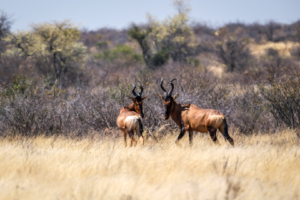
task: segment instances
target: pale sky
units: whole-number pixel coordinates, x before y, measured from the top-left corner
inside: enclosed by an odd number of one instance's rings
[[[79,0],[0,0],[0,9],[10,15],[12,15],[15,22],[12,27],[13,31],[30,29],[30,24],[34,23],[49,22],[56,20],[61,21],[67,18],[82,28],[85,27],[90,30],[95,30],[99,28],[105,27],[121,29],[126,28],[133,22],[138,23],[147,23],[147,12],[161,20],[176,13],[171,0]],[[241,22],[248,23],[257,22],[264,23],[270,20],[273,20],[284,23],[291,23],[300,19],[300,0],[188,0],[191,9],[190,18],[193,21],[204,22],[212,26],[219,26],[229,22]]]

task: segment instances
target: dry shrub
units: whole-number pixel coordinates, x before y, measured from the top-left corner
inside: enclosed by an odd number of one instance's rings
[[[5,126],[4,130],[1,134],[20,134],[24,136],[35,136],[41,134],[51,135],[62,134],[68,135],[72,130],[72,134],[80,132],[74,111],[70,108],[70,104],[73,101],[69,101],[69,95],[65,89],[59,89],[56,83],[52,84],[47,77],[35,80],[24,76],[16,76],[11,84],[6,87],[2,88],[1,95],[0,113],[1,121]]]
[[[298,60],[300,57],[300,47],[295,47],[297,48],[293,48],[291,51],[291,55],[297,58]]]
[[[246,40],[229,38],[229,39],[224,41],[220,41],[216,46],[217,50],[216,52],[220,59],[222,63],[224,63],[227,67],[227,71],[232,72],[236,70],[241,71],[243,71],[248,68],[249,65],[252,59],[252,57],[248,48]]]
[[[237,128],[244,134],[250,134],[254,131],[268,132],[273,131],[282,125],[278,123],[278,114],[267,106],[269,100],[266,99],[266,93],[259,93],[255,85],[251,86],[229,85],[215,78],[210,74],[200,69],[184,68],[178,67],[170,74],[166,69],[165,73],[147,72],[147,75],[141,75],[138,77],[118,78],[113,82],[105,82],[101,86],[93,87],[85,86],[78,84],[77,87],[72,86],[67,89],[60,88],[58,83],[46,78],[37,80],[29,78],[16,82],[2,88],[0,122],[4,126],[1,126],[2,134],[11,133],[32,136],[42,134],[50,135],[57,134],[80,136],[85,135],[92,131],[94,133],[98,132],[109,133],[104,130],[112,130],[117,128],[116,119],[121,108],[132,103],[131,96],[131,82],[141,82],[144,88],[143,96],[150,95],[144,102],[144,109],[145,117],[143,121],[145,129],[150,135],[162,127],[177,134],[178,128],[176,124],[171,120],[167,121],[163,120],[163,106],[162,102],[156,95],[156,93],[163,94],[159,85],[161,77],[165,78],[165,86],[168,91],[170,88],[168,81],[173,78],[177,78],[173,94],[179,93],[178,103],[185,104],[192,103],[202,108],[219,110],[225,115],[228,120],[229,126]],[[293,103],[294,125],[288,127],[294,127],[298,126],[298,111],[296,105],[298,100]],[[263,87],[265,91],[270,92],[267,87]],[[293,96],[294,100],[297,96],[296,92]]]
[[[300,74],[296,74],[288,77],[283,77],[272,81],[269,87],[262,85],[260,86],[260,90],[263,97],[267,100],[266,105],[267,110],[272,114],[278,123],[284,123],[288,128],[293,128],[299,127],[300,123],[300,80],[299,82]]]
[[[270,127],[268,122],[268,118],[266,118],[267,114],[264,110],[263,107],[263,100],[261,96],[259,94],[253,87],[249,87],[247,90],[243,91],[242,90],[242,94],[238,94],[233,97],[231,102],[234,108],[233,112],[229,116],[230,119],[234,126],[239,128],[242,133],[247,134],[252,134],[254,130],[255,131],[268,131],[268,129],[272,127]]]
[[[116,127],[116,120],[118,115],[121,108],[120,102],[116,101],[115,99],[110,96],[109,92],[104,90],[100,90],[97,94],[89,94],[90,91],[86,93],[86,92],[81,94],[77,97],[71,105],[74,110],[79,121],[86,129],[92,128],[97,131],[107,128],[111,128]]]

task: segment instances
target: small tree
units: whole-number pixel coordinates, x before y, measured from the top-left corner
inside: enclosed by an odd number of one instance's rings
[[[147,30],[143,30],[139,27],[134,24],[132,24],[132,25],[128,31],[129,36],[133,39],[137,41],[139,45],[142,50],[143,58],[145,62],[147,67],[151,67],[151,63],[150,62],[152,55],[151,50],[148,44],[147,37],[151,31],[150,27],[149,29],[148,27]]]
[[[9,17],[8,14],[2,11],[1,10],[0,19],[0,56],[2,51],[3,52],[5,49],[5,43],[3,42],[3,38],[5,38],[10,32],[11,25],[13,24],[13,20],[12,22],[10,15]]]
[[[62,22],[47,23],[37,24],[32,25],[33,31],[27,32],[20,32],[16,34],[11,34],[4,39],[11,43],[13,48],[17,49],[24,56],[28,58],[32,59],[37,62],[49,63],[49,59],[51,61],[50,64],[53,74],[56,79],[61,79],[63,75],[73,68],[75,63],[79,63],[83,61],[86,49],[83,44],[77,42],[80,36],[80,32],[76,26],[67,21]],[[45,67],[46,64],[41,66],[41,67]],[[39,69],[42,71],[45,69]],[[50,70],[45,70],[48,72]]]
[[[150,36],[153,42],[153,47],[156,52],[167,51],[170,55],[173,61],[183,63],[188,61],[188,58],[195,55],[197,45],[195,41],[195,37],[194,33],[192,29],[188,23],[189,20],[188,15],[189,9],[183,1],[179,0],[175,0],[173,5],[177,8],[178,13],[171,18],[166,19],[162,22],[157,21],[153,17],[149,16],[150,26],[152,30]]]
[[[171,57],[173,61],[178,62],[182,64],[185,62],[189,62],[191,56],[195,55],[197,45],[195,41],[195,37],[194,33],[192,29],[188,23],[188,15],[189,9],[182,0],[175,0],[174,4],[178,12],[174,17],[168,18],[161,22],[155,19],[149,15],[149,27],[145,30],[141,29],[141,28],[134,25],[130,28],[128,32],[131,38],[137,41],[142,50],[144,59],[147,66],[150,67],[161,66]]]
[[[62,73],[66,73],[68,69],[72,67],[71,63],[77,62],[82,60],[86,49],[85,48],[82,43],[77,42],[80,36],[80,32],[77,27],[66,21],[61,23],[57,22],[52,24],[46,23],[41,24],[37,24],[32,26],[36,35],[40,38],[42,44],[45,45],[45,49],[49,55],[51,55],[53,59],[53,65],[55,72],[56,78],[60,80]]]

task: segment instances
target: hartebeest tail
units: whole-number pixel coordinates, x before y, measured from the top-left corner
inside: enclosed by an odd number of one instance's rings
[[[228,131],[228,125],[226,119],[224,119],[224,134],[223,134],[226,140],[228,140],[231,144],[235,144],[234,143],[233,139],[229,136]]]
[[[136,141],[134,137],[134,136],[135,131],[139,138],[141,139],[140,140],[143,145],[143,135],[142,137],[143,129],[143,125],[141,120],[140,117],[136,116],[127,116],[124,122],[125,126],[125,128],[131,140],[130,142],[130,146],[132,146],[132,142],[135,146],[136,145]]]
[[[182,137],[183,137],[186,131],[189,131],[189,138],[190,144],[192,144],[193,136],[193,131],[202,132],[209,132],[210,136],[215,143],[219,143],[216,136],[217,129],[221,132],[226,140],[232,145],[234,145],[233,139],[229,136],[228,131],[228,125],[225,116],[220,112],[216,110],[208,109],[203,109],[193,104],[182,105],[177,103],[175,100],[178,96],[177,93],[173,98],[172,94],[174,87],[173,81],[177,79],[170,80],[171,89],[168,93],[163,86],[163,79],[161,79],[160,87],[164,92],[164,96],[157,94],[162,100],[164,104],[165,111],[164,118],[166,121],[170,116],[173,120],[180,128],[180,133],[176,141],[177,144]]]
[[[141,143],[143,146],[144,142],[142,134],[143,132],[143,125],[141,120],[144,116],[143,111],[143,105],[142,107],[143,100],[147,98],[147,95],[146,97],[142,97],[143,88],[141,84],[139,83],[138,83],[141,90],[138,94],[135,91],[136,86],[132,83],[133,87],[132,92],[134,96],[132,99],[133,103],[126,107],[122,107],[120,111],[119,115],[117,119],[117,124],[120,129],[123,133],[125,146],[127,146],[126,137],[127,139],[127,132],[130,138],[130,146],[132,146],[132,144],[136,145],[136,141],[134,137],[134,133],[136,132],[136,133],[140,138]]]

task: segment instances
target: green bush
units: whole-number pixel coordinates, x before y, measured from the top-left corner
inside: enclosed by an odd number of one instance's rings
[[[164,64],[168,61],[169,57],[169,53],[166,51],[162,51],[160,52],[159,52],[152,57],[151,60],[152,66],[160,66]]]
[[[115,48],[107,50],[104,50],[104,51],[100,53],[94,54],[94,57],[97,59],[102,59],[106,61],[111,62],[115,61],[117,58],[121,59],[130,60],[136,62],[141,62],[142,60],[142,55],[136,53],[134,49],[128,46],[124,45],[117,45]]]
[[[107,49],[108,47],[108,43],[105,41],[99,41],[101,42],[97,42],[95,45],[96,48],[101,49]]]

